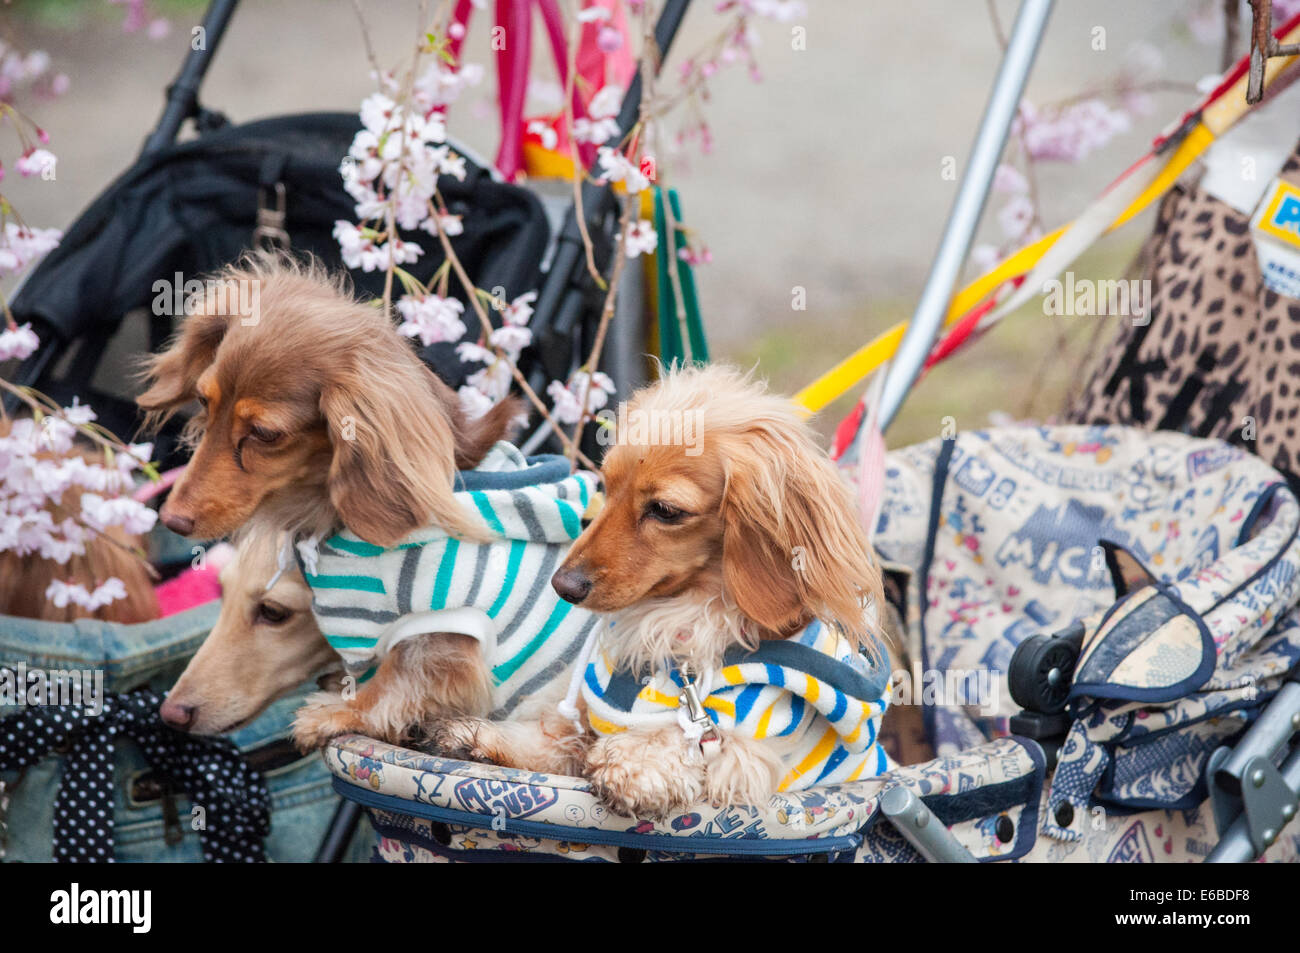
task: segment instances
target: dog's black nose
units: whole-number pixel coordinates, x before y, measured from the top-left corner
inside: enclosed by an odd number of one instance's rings
[[[560,568],[552,577],[551,583],[556,592],[565,600],[576,605],[581,603],[590,593],[592,586],[592,580],[579,570]]]
[[[160,707],[159,714],[163,721],[172,727],[181,730],[188,730],[193,721],[197,710],[197,706],[174,701],[170,698],[165,698]]]
[[[182,536],[189,536],[194,531],[194,522],[192,518],[171,512],[164,507],[161,516],[162,521],[168,529]]]

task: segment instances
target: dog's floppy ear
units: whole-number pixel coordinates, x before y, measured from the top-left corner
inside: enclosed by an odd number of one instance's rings
[[[181,328],[164,351],[150,356],[145,363],[140,375],[150,386],[136,398],[137,405],[146,412],[145,430],[153,430],[170,417],[175,410],[194,399],[195,384],[203,372],[212,362],[227,329],[228,320],[226,315],[197,312],[186,317]]]
[[[327,482],[330,500],[347,529],[375,545],[392,546],[415,530],[431,523],[460,539],[482,541],[489,538],[484,525],[460,506],[453,495],[456,450],[453,423],[435,390],[431,373],[405,348],[382,359],[363,352],[354,354],[354,366],[328,383],[321,392],[320,409],[328,427],[333,451]]]
[[[525,413],[525,407],[518,398],[508,396],[497,402],[480,417],[471,421],[463,418],[457,396],[441,380],[433,378],[438,392],[445,392],[444,403],[450,418],[453,422],[456,457],[456,468],[461,469],[474,469],[497,441],[510,440],[516,419]]]
[[[884,611],[880,572],[857,517],[850,492],[827,457],[817,449],[808,435],[776,421],[752,430],[726,447],[729,470],[723,505],[724,534],[723,559],[724,586],[743,614],[766,629],[779,633],[797,624],[806,613],[837,624],[873,655],[877,652],[872,636],[880,631],[863,609],[864,600],[873,600],[877,611]]]

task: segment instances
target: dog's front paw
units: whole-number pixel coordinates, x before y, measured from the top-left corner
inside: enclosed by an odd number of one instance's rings
[[[449,718],[436,721],[426,729],[419,747],[429,753],[454,760],[496,764],[503,763],[498,751],[497,727],[492,723],[479,718]]]
[[[357,732],[364,733],[363,719],[355,709],[336,695],[317,693],[312,695],[304,706],[297,711],[293,726],[293,739],[300,751],[309,752],[323,747],[332,739],[342,734]]]
[[[759,806],[765,805],[777,789],[781,776],[781,761],[763,741],[724,732],[717,756],[708,763],[705,787],[705,797],[714,808],[746,805]]]
[[[600,738],[587,753],[585,773],[599,797],[616,813],[632,817],[659,820],[698,801],[704,788],[703,761],[693,756],[685,737],[676,727],[652,732],[631,731]]]

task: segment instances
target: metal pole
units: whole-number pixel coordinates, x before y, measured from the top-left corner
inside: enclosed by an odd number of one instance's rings
[[[1247,863],[1256,859],[1259,855],[1252,840],[1249,821],[1244,812],[1222,833],[1220,841],[1206,858],[1205,863]],[[1296,750],[1289,755],[1279,769],[1283,778],[1292,791],[1300,790],[1300,750]]]
[[[910,789],[900,784],[890,788],[882,794],[879,800],[880,809],[894,824],[903,837],[930,863],[977,863],[975,859],[955,838],[943,824]]]
[[[165,108],[156,127],[146,140],[140,155],[150,155],[174,143],[183,122],[195,114],[198,108],[198,93],[203,79],[239,0],[213,0],[205,14],[202,26],[204,43],[200,48],[192,48],[175,80],[168,88]]]
[[[341,863],[356,831],[364,810],[361,804],[339,796],[338,802],[314,859],[314,863]]]
[[[982,214],[986,199],[1053,5],[1053,0],[1023,0],[1020,8],[972,149],[965,175],[959,189],[919,302],[886,378],[881,399],[880,424],[883,431],[892,422],[922,368],[945,317],[954,288]]]

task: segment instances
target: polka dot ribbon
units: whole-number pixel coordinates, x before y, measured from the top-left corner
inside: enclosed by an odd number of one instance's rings
[[[0,720],[0,770],[18,770],[41,761],[54,750],[62,754],[62,780],[54,807],[53,856],[59,862],[113,862],[114,747],[118,738],[136,742],[154,772],[170,780],[176,792],[186,794],[196,809],[188,826],[198,830],[205,860],[212,862],[264,862],[263,839],[270,830],[270,797],[263,777],[246,763],[230,740],[195,737],[171,730],[157,715],[162,698],[158,693],[142,690],[127,694],[105,695],[102,710],[96,715],[77,705],[29,707]]]

